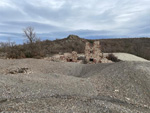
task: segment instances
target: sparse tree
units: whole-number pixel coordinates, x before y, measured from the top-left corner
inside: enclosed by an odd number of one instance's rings
[[[35,42],[36,42],[37,39],[36,34],[34,31],[34,28],[30,26],[24,29],[23,30],[24,33],[26,38],[27,38],[29,43],[31,44]]]
[[[40,38],[37,38],[36,34],[33,27],[28,27],[24,29],[23,30],[23,31],[27,40],[27,44],[25,44],[27,49],[26,51],[25,49],[24,55],[28,58],[34,58],[32,57],[36,58],[40,58],[44,56],[44,54],[41,43]]]

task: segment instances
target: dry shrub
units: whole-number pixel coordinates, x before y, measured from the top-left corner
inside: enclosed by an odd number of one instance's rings
[[[44,57],[45,55],[43,49],[38,45],[40,44],[34,43],[32,45],[30,44],[24,44],[20,46],[19,45],[17,46],[18,45],[9,48],[9,50],[7,52],[7,58],[17,59],[26,58],[35,58],[39,59]]]
[[[118,62],[121,61],[121,60],[117,58],[114,54],[108,54],[108,56],[106,57],[109,61],[110,60],[114,62]]]

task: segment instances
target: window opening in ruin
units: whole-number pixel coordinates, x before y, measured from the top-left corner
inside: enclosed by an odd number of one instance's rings
[[[72,62],[74,60],[70,59],[69,58],[69,62]]]
[[[92,58],[90,58],[90,61],[93,62],[95,60]]]

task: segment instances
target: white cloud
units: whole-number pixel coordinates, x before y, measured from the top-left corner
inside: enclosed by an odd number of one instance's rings
[[[27,2],[29,3],[33,5],[33,6],[40,7],[44,7],[51,8],[55,10],[60,9],[58,8],[62,8],[61,7],[65,2],[66,1],[58,0],[32,0],[32,2]]]
[[[21,30],[19,29],[26,27],[26,25],[34,25],[38,30],[38,32],[42,32],[61,31],[86,30],[94,30],[99,31],[103,30],[108,31],[113,31],[119,35],[131,35],[132,31],[136,32],[137,30],[137,35],[141,34],[145,34],[144,36],[149,33],[143,31],[142,29],[149,29],[150,23],[149,21],[150,17],[149,13],[150,11],[150,1],[148,0],[92,0],[57,0],[0,0],[0,9],[1,7],[0,14],[0,32],[4,31],[9,32],[13,31],[14,32],[21,32]],[[140,29],[143,32],[139,32]],[[54,26],[56,27],[51,27]]]

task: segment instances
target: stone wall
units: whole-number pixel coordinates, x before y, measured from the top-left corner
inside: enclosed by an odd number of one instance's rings
[[[86,42],[85,51],[85,57],[87,62],[100,63],[102,58],[102,55],[100,43],[99,41],[95,41],[93,44],[93,46],[91,46],[89,42]]]

